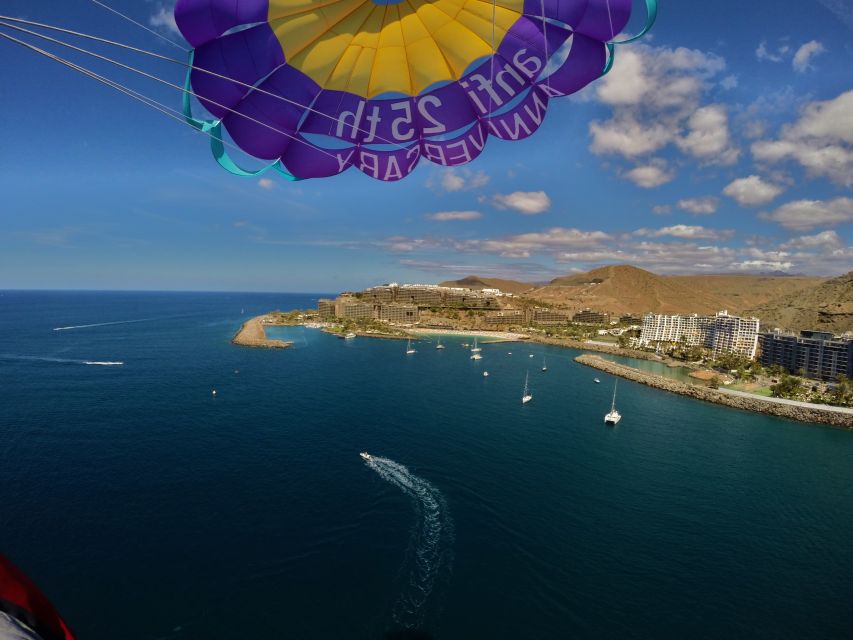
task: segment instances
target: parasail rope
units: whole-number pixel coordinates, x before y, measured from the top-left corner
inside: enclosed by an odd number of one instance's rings
[[[167,56],[119,42],[96,36],[56,26],[24,19],[0,15],[0,21],[5,21],[29,25],[78,37],[114,46],[178,65],[190,70],[197,71],[235,84],[300,108],[337,123],[343,122],[340,118],[324,113],[290,98],[280,95],[216,72]],[[405,145],[374,135],[382,143],[397,147],[399,149],[406,149]],[[46,38],[43,34],[18,28],[16,29],[39,37]],[[356,130],[362,133],[371,133],[366,129],[355,127]],[[11,25],[3,25],[9,28],[16,28]],[[344,123],[347,127],[351,127],[351,123]],[[66,46],[72,46],[61,42],[57,41]],[[189,53],[193,50],[185,50]]]
[[[0,31],[0,37],[33,51],[118,91],[184,125],[191,126],[193,130],[208,136],[213,137],[212,133],[202,131],[186,122],[182,113],[141,93],[97,73],[29,43],[4,33]],[[219,143],[230,146],[239,151],[242,150],[236,145],[226,140],[218,139]]]
[[[10,28],[19,31],[41,38],[109,63],[147,78],[197,98],[202,99],[189,88],[178,85],[142,70],[97,53],[27,29],[6,23],[0,20],[0,27]],[[268,129],[274,132],[318,149],[331,158],[336,159],[336,156],[299,138],[291,133],[279,129],[213,100],[204,99],[210,103]]]
[[[90,0],[91,2],[116,15],[138,26],[161,39],[178,48],[188,53],[189,50],[171,39],[156,31],[137,21],[129,16],[98,0]]]

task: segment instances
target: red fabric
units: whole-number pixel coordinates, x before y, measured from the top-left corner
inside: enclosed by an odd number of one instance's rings
[[[75,637],[48,599],[43,595],[36,585],[4,556],[0,554],[0,608],[17,617],[30,626],[46,640],[75,640]],[[22,619],[15,613],[14,608],[30,615]],[[7,608],[6,603],[13,606]]]

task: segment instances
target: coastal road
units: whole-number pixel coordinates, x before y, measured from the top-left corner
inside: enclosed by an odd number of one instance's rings
[[[769,397],[735,390],[727,389],[722,386],[716,390],[724,393],[737,396],[780,404],[785,404],[810,409],[815,409],[845,414],[853,416],[853,408],[840,407],[828,405],[810,403],[780,398]]]

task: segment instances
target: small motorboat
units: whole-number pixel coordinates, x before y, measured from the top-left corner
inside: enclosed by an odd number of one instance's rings
[[[360,457],[366,461],[370,461],[372,458],[370,454],[366,452],[362,452],[358,455],[360,455]]]
[[[598,378],[594,378],[594,383],[598,384],[600,383],[600,379]]]

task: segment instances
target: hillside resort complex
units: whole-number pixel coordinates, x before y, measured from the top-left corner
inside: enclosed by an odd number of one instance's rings
[[[618,314],[589,309],[568,310],[522,304],[518,297],[493,288],[476,289],[424,284],[403,284],[391,283],[368,288],[358,292],[346,292],[333,299],[319,299],[318,314],[323,319],[375,320],[395,325],[438,326],[433,317],[424,323],[424,311],[453,310],[476,312],[487,326],[506,326],[627,325],[634,336],[629,343],[632,347],[657,350],[669,345],[697,346],[708,350],[716,357],[729,352],[759,362],[765,366],[778,365],[790,372],[821,380],[833,380],[842,374],[853,378],[853,335],[836,336],[829,332],[803,331],[799,335],[777,329],[761,332],[759,318],[734,315],[723,309],[714,315]],[[610,333],[621,336],[623,329],[612,329]]]

